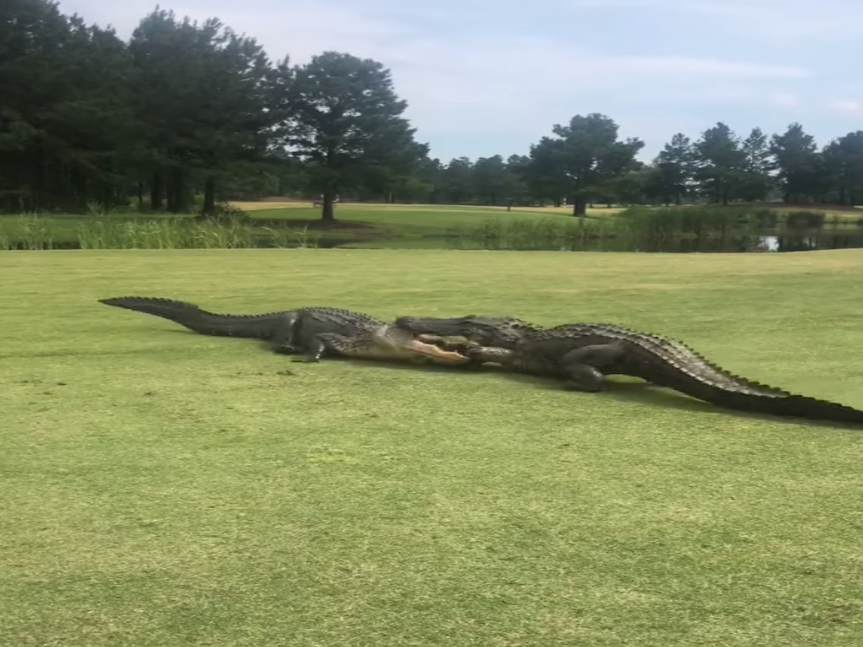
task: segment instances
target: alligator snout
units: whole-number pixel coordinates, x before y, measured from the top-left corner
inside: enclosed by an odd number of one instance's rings
[[[395,319],[393,324],[397,327],[408,330],[416,334],[424,333],[440,335],[458,335],[462,334],[460,323],[462,322],[457,319],[435,318],[428,318],[407,316],[403,316]]]

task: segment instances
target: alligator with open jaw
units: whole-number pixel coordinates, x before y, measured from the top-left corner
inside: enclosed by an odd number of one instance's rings
[[[434,318],[400,317],[394,323],[417,335],[420,340],[439,344],[451,350],[458,350],[476,362],[496,362],[511,371],[535,375],[567,378],[569,387],[575,390],[597,392],[607,388],[606,375],[617,374],[641,378],[658,386],[667,387],[721,407],[757,413],[818,419],[847,423],[863,424],[863,411],[837,403],[794,394],[731,374],[710,362],[681,342],[660,336],[638,332],[612,324],[592,323],[572,323],[549,328],[541,328],[517,319],[468,315],[457,318]],[[468,344],[448,344],[443,337],[466,337]]]
[[[446,364],[462,364],[470,361],[466,356],[418,340],[408,331],[367,315],[330,307],[309,307],[257,315],[231,315],[210,313],[191,303],[161,298],[126,296],[98,300],[103,304],[149,314],[173,321],[199,334],[263,339],[270,342],[274,351],[286,354],[304,353],[294,361],[318,362],[325,355],[378,360],[423,361]]]

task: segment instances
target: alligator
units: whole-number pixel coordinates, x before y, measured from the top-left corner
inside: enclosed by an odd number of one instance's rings
[[[327,307],[308,307],[256,315],[235,315],[210,313],[191,303],[154,297],[125,296],[100,299],[103,304],[145,313],[173,321],[199,334],[261,339],[269,342],[272,350],[277,353],[296,356],[292,361],[319,362],[323,356],[337,356],[366,359],[408,361],[416,363],[464,364],[472,360],[456,352],[446,350],[436,345],[419,341],[408,331],[367,315],[346,310]]]
[[[468,315],[455,318],[398,317],[394,323],[416,335],[419,340],[460,352],[475,362],[500,364],[507,371],[566,379],[568,389],[587,392],[599,392],[608,388],[607,375],[624,375],[639,378],[658,386],[669,388],[723,408],[782,416],[799,417],[863,425],[863,411],[837,403],[796,394],[735,375],[719,367],[679,341],[658,335],[640,332],[613,324],[597,323],[572,323],[543,328],[515,318]],[[446,337],[465,337],[466,342],[454,343]]]

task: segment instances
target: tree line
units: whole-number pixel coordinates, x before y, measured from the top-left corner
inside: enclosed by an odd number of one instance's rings
[[[576,116],[530,147],[528,154],[444,161],[429,157],[429,145],[416,141],[416,131],[404,116],[407,103],[396,95],[390,72],[379,62],[337,52],[323,52],[304,65],[291,65],[288,57],[272,61],[255,38],[237,33],[214,17],[200,24],[158,7],[142,19],[127,42],[120,39],[113,29],[87,24],[80,16],[63,14],[54,0],[6,0],[0,9],[0,209],[6,212],[53,210],[121,209],[214,215],[221,201],[279,195],[321,199],[323,219],[333,219],[335,198],[394,202],[506,204],[571,204],[575,214],[583,214],[588,203],[644,204],[717,203],[779,199],[787,202],[857,204],[863,199],[863,131],[849,132],[820,148],[799,124],[791,124],[785,133],[768,135],[756,128],[743,137],[721,122],[692,139],[678,132],[650,164],[636,159],[645,144],[640,138],[621,139],[614,119],[597,113]]]

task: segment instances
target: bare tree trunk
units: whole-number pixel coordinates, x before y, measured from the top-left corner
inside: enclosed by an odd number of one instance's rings
[[[204,196],[201,214],[203,216],[208,216],[215,213],[215,203],[216,181],[214,176],[210,175],[205,179]]]
[[[586,216],[587,205],[588,203],[586,199],[577,195],[573,200],[573,216],[582,217]]]
[[[161,172],[155,171],[152,177],[150,187],[150,208],[154,211],[161,211],[163,207],[164,193],[164,189],[163,176]]]
[[[334,206],[333,202],[334,194],[332,187],[326,187],[323,194],[323,200],[321,217],[324,222],[335,222]]]

